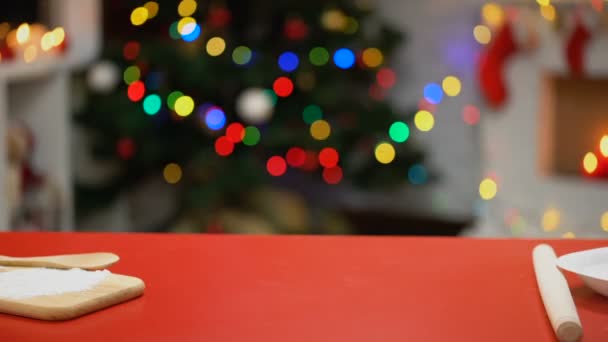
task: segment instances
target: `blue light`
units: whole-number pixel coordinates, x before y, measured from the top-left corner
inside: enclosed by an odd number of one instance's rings
[[[182,39],[187,42],[191,42],[195,40],[200,36],[201,30],[200,25],[196,24],[195,23],[195,27],[191,32],[187,34],[182,36]]]
[[[440,103],[443,97],[443,91],[440,85],[439,85],[435,83],[431,83],[427,85],[426,85],[424,89],[424,97],[428,102],[432,104],[436,104]]]
[[[337,50],[334,54],[333,58],[334,62],[338,67],[342,69],[346,69],[351,68],[354,64],[355,60],[355,56],[353,52],[351,50],[344,48],[342,48]]]
[[[423,165],[418,164],[414,164],[416,165],[411,166],[408,171],[408,178],[411,183],[415,185],[418,185],[423,184],[427,181],[428,177],[426,169]]]
[[[224,127],[224,126],[226,122],[226,118],[224,112],[219,108],[215,107],[207,111],[205,118],[205,122],[210,129],[213,130],[218,130]]]
[[[298,67],[299,63],[299,59],[295,53],[291,52],[285,52],[279,56],[278,62],[279,66],[283,71],[288,72],[294,71]]]
[[[150,72],[146,78],[145,82],[145,86],[147,90],[158,90],[160,86],[162,79],[162,74],[159,72]]]

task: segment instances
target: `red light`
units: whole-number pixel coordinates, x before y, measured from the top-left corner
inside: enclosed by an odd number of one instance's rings
[[[395,72],[388,68],[383,68],[378,71],[378,72],[376,76],[377,82],[380,87],[387,89],[393,87],[396,81],[396,77]]]
[[[135,60],[139,54],[140,50],[140,43],[135,41],[130,41],[125,44],[123,48],[123,55],[126,60]]]
[[[282,97],[286,97],[290,95],[293,91],[293,82],[288,78],[283,76],[276,79],[273,84],[273,89],[277,96]]]
[[[331,168],[335,167],[338,163],[339,159],[339,155],[337,151],[333,148],[323,148],[319,153],[319,157],[318,155],[319,162],[323,167],[327,168]]]
[[[227,25],[231,20],[231,15],[230,11],[225,8],[221,7],[216,7],[209,10],[209,16],[208,20],[209,26],[216,28],[221,28]]]
[[[472,105],[468,105],[463,108],[462,118],[463,117],[464,122],[469,125],[473,125],[477,124],[480,118],[480,112],[478,108]]]
[[[134,156],[135,152],[135,145],[134,141],[130,138],[122,138],[117,142],[116,149],[117,153],[120,158],[124,160],[128,160],[132,158]]]
[[[434,113],[436,112],[437,107],[436,105],[429,102],[424,98],[422,98],[418,103],[418,109],[421,110],[425,110],[429,112]]]
[[[306,23],[302,19],[298,18],[290,19],[286,22],[284,29],[284,35],[290,40],[301,40],[305,38],[308,34],[309,29]]]
[[[143,82],[139,81],[134,81],[136,82],[131,83],[128,88],[128,97],[131,101],[136,102],[142,99],[145,93],[145,87]]]
[[[225,157],[231,155],[234,150],[234,144],[229,138],[225,136],[222,136],[215,140],[215,150],[218,155]]]
[[[381,88],[376,84],[372,84],[369,89],[369,94],[371,98],[377,101],[380,101],[384,99],[385,95],[385,93],[383,89]]]
[[[239,123],[231,123],[226,129],[226,135],[229,140],[234,143],[238,143],[242,141],[245,135],[245,130],[243,125]]]
[[[304,170],[307,171],[313,171],[317,169],[318,167],[318,162],[317,153],[313,151],[306,151],[306,155],[304,164],[300,167]]]
[[[324,181],[328,184],[337,184],[342,180],[343,176],[343,174],[342,169],[338,166],[334,166],[336,167],[326,168],[323,171],[323,177]]]
[[[275,176],[280,176],[284,174],[286,172],[287,166],[285,159],[279,156],[274,156],[268,159],[266,167],[270,175]]]
[[[299,167],[303,166],[306,161],[306,157],[307,157],[306,153],[302,148],[296,147],[292,147],[287,151],[286,156],[286,160],[289,165],[293,167]]]

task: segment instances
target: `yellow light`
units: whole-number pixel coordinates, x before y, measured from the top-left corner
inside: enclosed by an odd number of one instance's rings
[[[146,8],[148,12],[148,14],[147,19],[151,19],[155,17],[157,15],[159,8],[159,6],[157,2],[153,1],[150,1],[145,4],[144,3],[144,8]]]
[[[546,5],[540,7],[540,13],[543,18],[549,21],[554,21],[556,18],[556,10],[554,6],[552,5]]]
[[[54,37],[54,46],[59,46],[64,41],[65,37],[65,32],[63,28],[61,27],[56,27],[52,32],[52,33]]]
[[[501,6],[495,3],[487,3],[482,7],[481,14],[483,19],[486,24],[492,27],[499,27],[503,23],[504,17],[504,12]]]
[[[601,138],[600,143],[600,151],[601,153],[604,157],[608,157],[608,135],[605,135]]]
[[[180,116],[184,116],[183,117],[187,116],[191,114],[194,108],[194,103],[193,99],[189,96],[181,96],[175,101],[174,108],[175,112]]]
[[[345,26],[344,29],[344,33],[348,34],[352,34],[356,33],[359,27],[359,23],[358,22],[355,18],[351,17],[347,17],[347,21]]]
[[[0,24],[0,39],[4,39],[8,33],[10,29],[10,24],[6,22],[4,22]]]
[[[590,174],[591,174],[596,171],[598,164],[598,160],[594,153],[590,152],[589,152],[584,156],[583,163],[583,167],[586,172]]]
[[[545,211],[542,218],[542,226],[544,231],[547,232],[553,231],[557,229],[560,223],[561,219],[561,215],[559,210],[552,208]]]
[[[30,36],[30,26],[26,23],[22,23],[18,28],[16,32],[16,39],[19,44],[23,44],[27,42],[29,40]]]
[[[183,17],[191,16],[196,10],[197,6],[197,5],[196,1],[192,0],[183,0],[179,3],[178,8],[178,14]]]
[[[383,55],[381,51],[379,49],[375,48],[368,48],[363,51],[362,56],[363,63],[369,68],[373,68],[377,67],[382,64],[383,60]]]
[[[329,10],[323,13],[321,19],[322,25],[327,29],[331,31],[343,31],[348,23],[347,22],[347,18],[342,11],[333,9],[335,10]]]
[[[29,45],[24,51],[24,60],[26,63],[30,63],[35,60],[36,56],[37,58],[38,51],[37,47],[34,45]]]
[[[607,211],[603,213],[601,217],[601,226],[604,231],[608,232],[608,211]]]
[[[458,95],[460,93],[461,89],[461,83],[459,79],[457,77],[453,76],[448,76],[446,77],[445,77],[442,83],[442,87],[446,95],[453,97]]]
[[[206,45],[206,49],[207,53],[211,56],[218,56],[222,54],[225,50],[226,46],[225,40],[223,38],[219,37],[214,37],[210,39],[209,40]]]
[[[425,110],[421,110],[416,113],[416,114],[414,118],[414,122],[417,129],[423,132],[426,132],[431,130],[434,126],[434,116],[429,112]]]
[[[316,83],[315,74],[312,72],[304,71],[297,73],[296,79],[296,83],[299,89],[306,91],[309,91],[313,89]]]
[[[562,235],[562,238],[567,239],[574,239],[576,237],[574,233],[572,232],[567,232]]]
[[[536,0],[537,3],[541,6],[549,6],[551,1],[549,0]]]
[[[181,180],[182,176],[182,170],[180,166],[178,164],[174,163],[169,163],[164,167],[163,172],[163,176],[166,182],[170,184],[175,184],[179,182]]]
[[[183,35],[187,35],[194,31],[196,27],[196,22],[194,18],[190,17],[184,17],[178,21],[178,31],[183,37]]]
[[[130,17],[131,23],[135,26],[139,26],[144,24],[148,18],[148,10],[144,7],[136,7],[132,12]]]
[[[42,36],[41,41],[41,47],[43,51],[47,51],[51,49],[55,44],[54,45],[55,39],[55,35],[51,32],[47,32]]]
[[[311,124],[310,129],[310,133],[312,137],[316,140],[325,140],[330,136],[331,132],[331,127],[327,121],[323,120],[316,120]]]
[[[491,41],[492,35],[490,30],[487,26],[483,25],[478,25],[474,27],[473,33],[474,37],[477,42],[481,44],[487,44]]]
[[[388,164],[392,162],[395,158],[395,150],[393,146],[389,143],[386,142],[382,142],[376,146],[374,153],[377,161],[383,164]]]
[[[494,198],[496,196],[498,188],[497,183],[493,180],[489,178],[485,178],[480,182],[479,189],[479,193],[482,199],[486,200],[490,200]]]

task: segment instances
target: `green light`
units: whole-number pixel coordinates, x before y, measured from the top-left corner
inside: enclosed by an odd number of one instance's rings
[[[133,65],[126,68],[123,74],[123,79],[125,83],[129,85],[134,82],[138,80],[139,80],[140,76],[141,76],[139,68],[137,66]]]
[[[329,53],[325,48],[321,47],[316,47],[312,49],[311,49],[309,53],[309,59],[312,64],[316,66],[320,66],[324,65],[329,61],[329,57],[330,57]]]
[[[248,47],[244,46],[237,46],[233,51],[232,56],[234,63],[238,64],[239,65],[244,65],[250,62],[250,61],[252,57],[252,53],[250,49]]]
[[[177,99],[185,94],[179,91],[174,91],[170,93],[167,98],[167,103],[168,107],[172,110],[174,110],[174,105]]]
[[[260,140],[260,131],[254,126],[249,126],[245,128],[245,135],[242,142],[246,145],[249,146],[253,146],[257,144]]]
[[[176,40],[181,38],[181,36],[178,29],[178,21],[176,21],[172,23],[169,28],[169,34],[172,39]]]
[[[323,114],[321,109],[319,106],[313,105],[311,104],[304,108],[302,115],[303,119],[307,124],[311,124],[314,122],[323,118]]]
[[[409,137],[410,134],[410,130],[407,124],[403,122],[397,121],[390,126],[389,131],[389,135],[392,140],[398,143],[402,143],[406,141]]]
[[[159,96],[155,94],[151,94],[146,97],[143,102],[143,106],[144,112],[149,115],[155,115],[160,110],[162,103],[160,96]]]

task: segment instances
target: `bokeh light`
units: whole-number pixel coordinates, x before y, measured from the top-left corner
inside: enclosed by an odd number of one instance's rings
[[[157,114],[161,107],[162,103],[162,101],[159,95],[155,94],[151,94],[147,96],[146,97],[143,102],[143,108],[145,113],[149,115],[153,115]]]
[[[252,57],[252,53],[250,49],[248,47],[244,46],[239,46],[234,49],[232,54],[232,58],[235,64],[240,65],[245,65],[251,61]]]
[[[183,36],[188,34],[194,31],[196,25],[196,21],[194,18],[190,17],[184,17],[178,21],[177,28],[178,33]]]
[[[286,97],[290,95],[293,91],[294,85],[293,87],[293,82],[287,77],[283,76],[276,79],[273,84],[273,89],[277,96],[282,97]]]
[[[391,125],[389,129],[389,135],[391,139],[395,142],[400,143],[402,143],[408,140],[410,134],[410,130],[407,124],[403,122],[397,121],[392,124]]]
[[[299,59],[297,55],[294,53],[289,51],[283,53],[279,56],[278,63],[280,69],[286,72],[291,72],[297,69],[297,68],[299,64]]]
[[[223,128],[226,122],[226,118],[225,114],[221,108],[217,107],[213,107],[207,111],[205,115],[205,122],[209,129],[214,130],[218,130]]]
[[[16,40],[18,44],[23,44],[27,42],[30,38],[30,28],[29,24],[25,23],[21,23],[18,27],[16,31]]]
[[[603,213],[601,217],[601,226],[604,231],[608,232],[608,211],[607,211]]]
[[[128,88],[127,93],[128,97],[131,101],[136,102],[141,100],[145,94],[145,87],[144,83],[138,80],[130,84]]]
[[[143,7],[147,9],[148,12],[147,19],[151,19],[155,17],[158,13],[159,7],[158,3],[154,1],[150,1],[145,4],[144,5]]]
[[[197,6],[197,5],[196,1],[192,0],[183,0],[179,3],[178,8],[178,14],[183,17],[191,16],[196,10]]]
[[[123,78],[124,82],[128,85],[140,79],[141,74],[140,69],[136,66],[135,65],[127,67],[123,73]]]
[[[131,13],[130,17],[131,23],[135,26],[139,26],[144,24],[148,18],[148,10],[144,7],[136,7]]]
[[[182,35],[182,39],[187,42],[191,42],[195,40],[200,36],[201,30],[200,25],[196,24],[194,24],[194,28],[191,32]]]
[[[34,45],[28,45],[24,51],[24,60],[26,63],[30,63],[35,60],[38,54],[38,50],[36,46]]]
[[[425,110],[431,112],[431,113],[436,112],[437,108],[437,106],[438,105],[429,103],[426,99],[422,98],[421,98],[418,103],[418,109],[421,110]]]
[[[408,170],[408,178],[409,182],[415,185],[421,185],[427,182],[428,176],[426,168],[423,165],[419,164],[413,164]]]
[[[310,172],[314,171],[319,167],[318,163],[317,154],[316,152],[311,150],[307,150],[304,164],[301,167],[302,170]]]
[[[228,156],[233,153],[234,149],[234,143],[228,137],[224,136],[221,136],[216,139],[214,146],[216,153],[220,156],[224,157]]]
[[[245,135],[243,139],[243,144],[244,144],[248,146],[254,146],[258,144],[261,138],[261,136],[260,132],[258,128],[254,126],[249,126],[245,128]]]
[[[537,3],[541,6],[546,6],[550,5],[551,1],[552,0],[536,0]]]
[[[383,62],[384,57],[382,53],[379,49],[375,48],[368,48],[363,51],[362,56],[362,60],[365,65],[370,68],[374,68],[380,66]]]
[[[464,122],[469,125],[474,125],[478,123],[480,119],[480,112],[478,108],[476,106],[472,105],[467,105],[463,108],[462,117]]]
[[[424,88],[424,98],[430,103],[434,104],[438,104],[442,101],[443,97],[443,92],[442,87],[435,83],[428,83]]]
[[[330,31],[343,31],[347,24],[347,18],[341,10],[335,9],[331,9],[324,12],[321,17],[321,22],[324,28]]]
[[[331,132],[331,127],[327,121],[321,119],[316,121],[311,124],[310,129],[310,133],[312,137],[316,140],[325,140],[330,136]]]
[[[312,64],[316,66],[322,66],[326,64],[329,60],[330,56],[328,51],[325,48],[321,47],[315,47],[310,50],[309,55],[309,59],[311,63]]]
[[[226,46],[225,40],[223,38],[219,37],[214,37],[210,39],[209,40],[206,45],[206,49],[207,53],[211,56],[218,56],[222,54],[225,50]]]
[[[555,20],[557,16],[557,12],[554,6],[552,5],[548,5],[544,6],[540,6],[539,10],[541,15],[545,20],[550,21],[555,21]]]
[[[392,162],[395,158],[396,152],[394,148],[390,143],[386,142],[380,142],[376,147],[374,152],[376,160],[381,163],[384,164],[388,164]]]
[[[480,182],[479,189],[479,193],[481,198],[485,200],[490,200],[494,198],[496,196],[498,189],[497,183],[492,179],[490,178],[485,178]]]
[[[268,159],[266,166],[266,168],[269,174],[276,177],[283,175],[286,171],[287,169],[287,165],[285,159],[280,156],[273,156]]]
[[[417,129],[423,132],[427,132],[431,130],[434,126],[434,117],[430,112],[423,110],[417,112],[414,118],[414,123]]]
[[[123,57],[127,60],[135,60],[139,54],[140,50],[140,43],[136,41],[129,41],[124,45],[123,50]]]
[[[574,233],[570,231],[565,233],[562,236],[562,238],[567,239],[572,239],[576,238],[576,237],[575,233]]]
[[[245,129],[243,125],[237,122],[235,122],[227,126],[226,130],[226,134],[227,138],[231,140],[234,143],[238,143],[242,141],[244,139],[245,135]]]
[[[490,2],[483,5],[481,12],[482,18],[486,24],[492,27],[498,27],[503,24],[504,18],[504,13],[503,9],[500,5]]]
[[[116,147],[116,151],[119,157],[124,160],[128,160],[132,158],[135,154],[136,150],[136,147],[134,142],[133,139],[126,137],[128,138],[122,138],[117,142]]]
[[[351,17],[347,17],[346,22],[346,24],[343,30],[344,33],[347,34],[352,34],[356,33],[359,27],[359,23],[358,22],[355,18]]]
[[[343,172],[341,167],[337,166],[329,168],[324,168],[323,171],[322,175],[323,179],[327,184],[334,185],[340,183],[343,177]]]
[[[326,168],[331,168],[337,165],[339,161],[339,154],[335,149],[330,147],[326,147],[321,150],[318,155],[319,163],[322,166]]]
[[[604,157],[608,157],[608,135],[604,135],[601,139],[600,141],[600,145],[599,146],[600,152]]]
[[[377,82],[379,86],[385,89],[389,89],[389,88],[393,87],[396,82],[396,75],[394,71],[392,69],[388,68],[382,68],[377,72],[376,77]]]
[[[305,107],[302,113],[302,117],[304,122],[308,124],[312,124],[314,122],[323,118],[323,113],[320,107],[316,105],[312,104]]]
[[[447,96],[453,97],[459,95],[461,91],[461,83],[460,81],[457,77],[453,76],[448,76],[444,78],[442,82],[442,86],[443,90]]]
[[[176,21],[169,26],[169,35],[172,39],[176,40],[182,37],[178,29],[178,22]]]
[[[172,110],[174,110],[175,103],[177,99],[184,95],[182,92],[178,91],[172,91],[167,97],[167,106]]]
[[[286,160],[288,164],[292,167],[299,167],[303,166],[306,160],[306,151],[303,149],[299,147],[292,147],[287,151],[286,156]]]
[[[594,173],[597,169],[598,165],[598,160],[595,154],[591,152],[587,152],[589,153],[586,153],[583,159],[583,167],[585,171],[589,174],[590,174]]]
[[[491,40],[492,38],[492,34],[490,30],[487,26],[483,25],[478,25],[474,27],[473,32],[474,37],[477,42],[484,45],[488,44]]]
[[[182,176],[182,170],[180,166],[178,164],[174,163],[169,163],[164,167],[163,172],[163,176],[166,182],[170,184],[175,184],[179,182],[181,180]]]
[[[349,49],[345,48],[342,48],[337,50],[334,54],[333,59],[336,66],[342,69],[347,69],[351,68],[354,64],[355,60],[355,56],[353,52]]]
[[[559,226],[561,219],[561,215],[560,211],[554,208],[549,208],[543,213],[542,220],[541,225],[542,223],[542,227],[545,232],[549,232],[557,230]]]
[[[316,80],[315,73],[310,71],[301,71],[303,72],[299,72],[296,76],[296,83],[299,88],[300,89],[304,91],[309,91],[315,88]]]
[[[184,117],[190,115],[194,109],[195,104],[194,103],[193,99],[189,96],[184,95],[176,99],[174,106],[174,111],[180,116]]]

